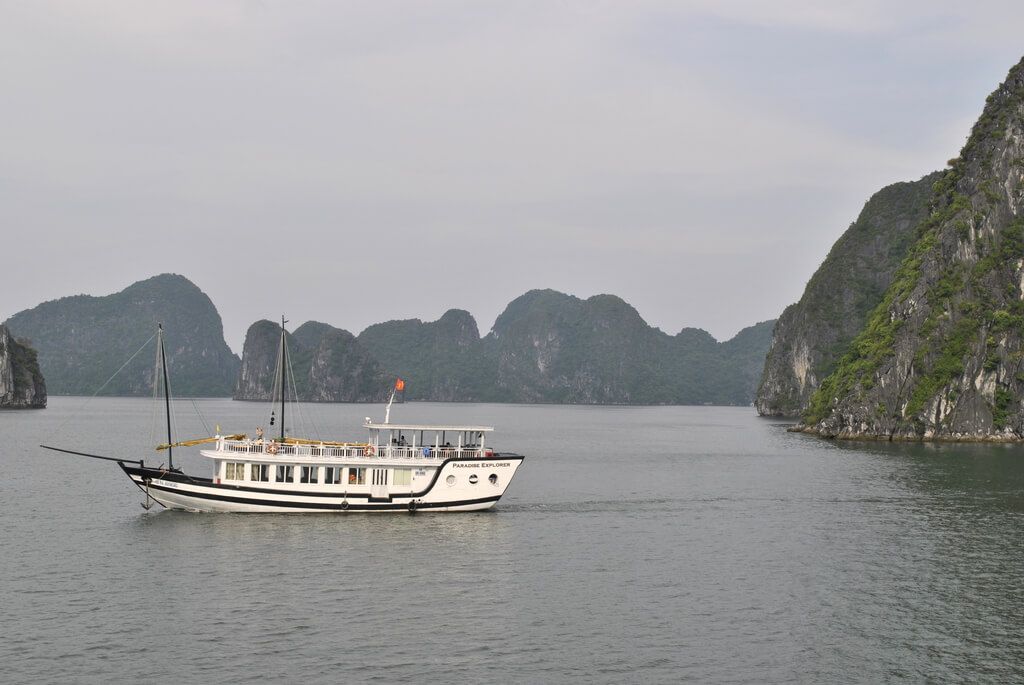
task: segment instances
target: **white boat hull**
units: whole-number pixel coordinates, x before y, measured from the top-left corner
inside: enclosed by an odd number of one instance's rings
[[[126,473],[147,496],[147,505],[151,499],[166,508],[200,512],[296,513],[342,513],[479,511],[492,508],[501,498],[522,462],[523,456],[497,456],[493,459],[449,460],[439,467],[429,487],[419,492],[393,492],[377,497],[365,492],[331,492],[321,488],[314,490],[288,484],[284,487],[259,487],[219,483],[206,479],[191,478],[183,474],[121,465]],[[491,474],[498,475],[497,482],[492,484],[488,479]]]

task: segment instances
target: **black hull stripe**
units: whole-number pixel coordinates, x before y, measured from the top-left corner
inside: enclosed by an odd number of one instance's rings
[[[191,477],[184,474],[166,472],[159,469],[147,467],[140,468],[122,465],[122,469],[130,476],[136,475],[144,479],[157,479],[188,484],[196,484],[229,492],[296,496],[335,499],[339,497],[353,499],[370,500],[371,493],[346,493],[315,491],[287,490],[215,483],[211,479]],[[421,491],[409,493],[393,493],[383,501],[389,501],[397,497],[410,498],[420,498],[425,496],[432,490],[445,466],[450,462],[486,462],[486,459],[448,459],[441,463],[437,468],[430,483]],[[515,456],[500,459],[504,461],[517,460],[521,462],[525,457]]]
[[[343,507],[341,503],[315,502],[309,503],[289,501],[257,500],[248,498],[208,493],[201,493],[163,487],[156,484],[150,484],[149,489],[201,499],[219,501],[260,506],[267,506],[287,508],[319,509],[327,511],[367,511],[390,510],[408,510],[408,503],[375,505],[353,504],[349,503],[348,507]],[[434,503],[416,502],[416,510],[448,507],[497,502],[501,495],[484,498]]]

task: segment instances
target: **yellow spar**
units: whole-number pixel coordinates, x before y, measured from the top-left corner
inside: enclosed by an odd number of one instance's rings
[[[187,447],[214,442],[221,438],[216,437],[208,437],[195,439],[168,444],[166,443],[156,446],[157,451],[167,450],[172,447]],[[226,439],[233,440],[245,440],[246,434],[234,434],[236,435],[222,436]]]

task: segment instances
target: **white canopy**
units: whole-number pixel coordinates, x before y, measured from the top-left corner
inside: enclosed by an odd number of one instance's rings
[[[493,427],[479,426],[440,425],[381,423],[374,423],[370,420],[363,424],[365,428],[373,430],[423,431],[473,432],[491,432],[495,429]]]

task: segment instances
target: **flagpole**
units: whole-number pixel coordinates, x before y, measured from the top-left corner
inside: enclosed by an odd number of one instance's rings
[[[392,391],[386,407],[385,423],[389,423],[390,412],[392,404],[396,396],[396,393],[400,391],[404,391],[404,382],[401,378],[397,378],[392,388]]]

